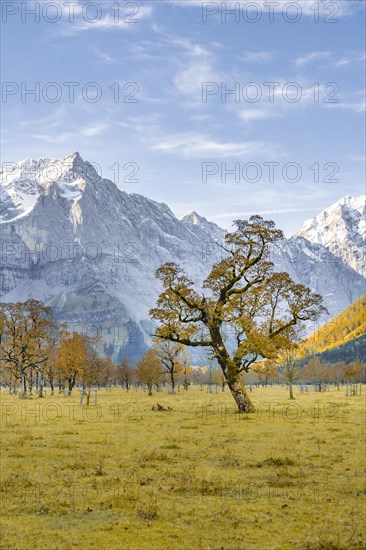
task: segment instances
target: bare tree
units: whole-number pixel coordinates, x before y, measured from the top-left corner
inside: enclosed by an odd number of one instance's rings
[[[318,386],[319,393],[322,391],[322,385],[326,382],[328,377],[327,374],[327,367],[323,364],[322,364],[317,356],[313,356],[309,361],[303,368],[301,372],[301,378],[313,383]]]
[[[21,381],[21,396],[26,397],[27,385],[30,393],[35,379],[37,379],[39,396],[43,397],[44,370],[48,359],[49,347],[52,340],[52,336],[57,330],[57,325],[50,308],[35,300],[29,300],[23,303],[7,304],[1,304],[1,361],[3,368],[10,369],[15,378]]]
[[[126,391],[128,392],[132,383],[134,376],[134,370],[130,363],[128,357],[124,357],[121,362],[117,365],[116,370],[116,374],[118,383],[125,387]]]
[[[173,394],[175,392],[176,380],[177,376],[182,372],[184,368],[183,361],[184,347],[182,345],[165,340],[161,341],[157,340],[155,344],[156,352],[159,359],[162,365],[163,373],[169,376]]]
[[[189,357],[185,352],[183,359],[183,369],[179,376],[182,382],[184,390],[188,391],[189,385],[191,384],[192,378],[192,369],[190,366],[189,361]]]
[[[264,360],[265,361],[257,361],[253,366],[252,371],[256,374],[258,382],[263,386],[267,387],[269,383],[273,383],[278,377],[278,369],[273,362]]]
[[[296,342],[290,342],[280,350],[278,357],[278,362],[283,368],[281,375],[289,387],[289,395],[290,399],[294,399],[293,390],[293,386],[294,382],[300,378],[300,368],[298,364],[299,347]]]
[[[362,366],[361,362],[358,359],[347,365],[344,370],[345,378],[347,380],[350,382],[355,383],[363,381],[365,378],[365,366]]]

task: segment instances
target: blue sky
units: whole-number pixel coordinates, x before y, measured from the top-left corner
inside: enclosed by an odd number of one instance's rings
[[[345,195],[365,193],[364,152],[365,107],[364,90],[365,43],[364,2],[331,2],[300,0],[291,3],[281,0],[273,4],[273,18],[266,1],[226,2],[226,9],[236,9],[235,15],[225,14],[220,2],[179,1],[107,2],[2,2],[3,85],[2,104],[2,162],[17,161],[24,158],[59,157],[78,150],[84,159],[97,163],[103,176],[113,180],[125,191],[139,193],[168,204],[179,218],[192,209],[228,229],[233,219],[257,213],[274,220],[288,235],[299,229],[303,221]],[[39,86],[39,97],[25,92]],[[27,10],[37,10],[38,19]],[[224,93],[235,88],[237,95]],[[318,23],[314,9],[319,6]]]

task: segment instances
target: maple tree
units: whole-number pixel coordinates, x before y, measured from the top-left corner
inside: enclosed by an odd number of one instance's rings
[[[287,273],[274,271],[270,256],[270,248],[273,243],[283,238],[283,232],[275,228],[274,222],[265,220],[260,216],[251,216],[249,221],[241,220],[235,221],[236,231],[226,234],[223,249],[223,259],[214,265],[203,283],[204,294],[195,289],[195,285],[176,263],[168,263],[160,267],[156,273],[164,288],[157,301],[156,307],[149,311],[151,316],[157,322],[156,337],[190,347],[203,347],[208,349],[221,367],[226,382],[239,409],[244,412],[254,412],[254,407],[240,379],[240,374],[248,371],[254,362],[261,358],[275,359],[280,348],[293,339],[293,328],[305,321],[316,319],[327,310],[322,306],[322,297],[301,284],[295,283]],[[227,344],[226,327],[233,328],[235,345],[232,351]]]

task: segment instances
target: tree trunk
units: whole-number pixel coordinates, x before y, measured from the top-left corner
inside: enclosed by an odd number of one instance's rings
[[[152,396],[153,395],[152,392],[152,384],[148,384],[148,396]]]
[[[172,372],[170,372],[171,382],[172,389],[172,393],[176,392],[175,391],[175,386],[174,373]]]
[[[292,384],[289,384],[290,399],[294,399],[293,391],[293,387]]]
[[[232,381],[227,379],[227,384],[240,411],[247,413],[254,412],[255,408],[253,404],[249,398],[246,391],[244,387],[241,383],[239,379]]]
[[[39,398],[43,398],[43,380],[42,375],[39,379],[38,384],[38,394]]]
[[[33,375],[33,369],[31,369],[30,372],[30,377],[28,383],[28,392],[31,397],[33,393],[33,386],[34,382]]]
[[[54,393],[54,389],[53,378],[51,378],[50,381],[51,394],[53,397]]]
[[[25,398],[26,396],[27,388],[26,377],[24,372],[22,370],[21,375],[21,389],[20,396],[21,398]]]

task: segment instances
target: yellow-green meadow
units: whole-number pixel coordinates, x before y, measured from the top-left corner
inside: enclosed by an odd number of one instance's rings
[[[332,550],[365,548],[365,429],[364,385],[361,395],[346,396],[345,387],[332,387],[327,391],[301,393],[295,388],[295,400],[288,400],[288,388],[279,386],[254,388],[250,395],[258,411],[252,414],[237,414],[230,391],[215,390],[212,394],[198,386],[170,395],[166,388],[149,397],[142,389],[99,391],[97,406],[91,399],[89,407],[79,405],[79,392],[75,389],[72,396],[56,395],[22,400],[15,396],[1,392],[2,432],[1,487],[2,509],[1,533],[3,549],[155,549],[229,550],[304,549]],[[158,404],[165,410],[156,410]]]

